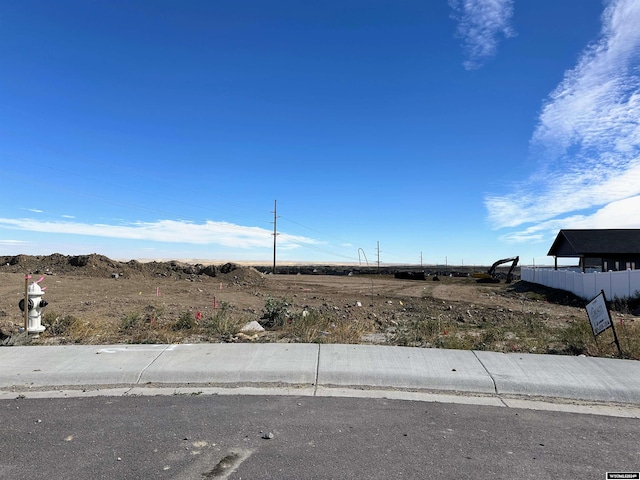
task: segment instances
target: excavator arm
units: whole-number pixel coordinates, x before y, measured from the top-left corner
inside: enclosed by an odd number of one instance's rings
[[[472,277],[478,278],[478,282],[492,282],[496,283],[500,280],[495,275],[496,268],[501,265],[507,263],[512,262],[511,268],[509,270],[507,274],[506,283],[511,283],[513,276],[513,272],[517,265],[519,261],[519,256],[502,259],[497,261],[490,267],[486,273],[474,273]]]

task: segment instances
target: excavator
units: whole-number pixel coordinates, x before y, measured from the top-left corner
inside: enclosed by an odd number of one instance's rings
[[[499,283],[500,279],[496,275],[495,271],[498,266],[509,262],[513,262],[507,274],[505,283],[511,283],[513,276],[513,272],[519,261],[519,256],[509,258],[503,259],[497,261],[490,267],[486,273],[473,273],[471,277],[478,278],[477,282],[484,283]]]

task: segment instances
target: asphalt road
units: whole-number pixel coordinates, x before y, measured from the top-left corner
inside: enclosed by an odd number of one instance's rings
[[[34,399],[20,398],[0,401],[2,432],[0,439],[0,479],[220,479],[393,479],[397,478],[468,479],[604,479],[607,471],[640,471],[640,419],[486,406],[373,399],[273,396],[176,395],[152,397],[111,397]]]

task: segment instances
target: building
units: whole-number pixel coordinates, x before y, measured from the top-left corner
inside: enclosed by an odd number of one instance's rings
[[[548,255],[554,257],[555,269],[557,270],[557,258],[579,258],[579,264],[583,272],[588,268],[596,268],[604,272],[608,271],[633,270],[640,268],[640,229],[562,229],[558,234],[549,251]]]

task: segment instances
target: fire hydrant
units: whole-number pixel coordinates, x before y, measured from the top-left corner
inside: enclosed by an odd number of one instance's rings
[[[31,284],[27,289],[28,295],[28,320],[27,333],[38,335],[46,329],[41,323],[41,310],[49,303],[42,299],[45,290],[39,286],[38,283],[41,279]],[[25,302],[23,298],[19,303],[19,307],[21,311],[24,311],[25,306]]]

